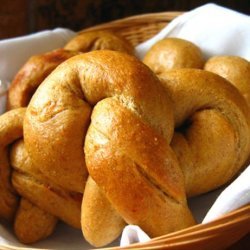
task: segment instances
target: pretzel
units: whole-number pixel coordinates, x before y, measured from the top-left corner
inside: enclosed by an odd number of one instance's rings
[[[59,49],[49,52],[42,54],[32,56],[24,65],[19,71],[16,75],[11,84],[9,89],[7,101],[7,110],[8,110],[20,107],[26,107],[38,87],[49,74],[60,64],[64,61],[82,52],[87,52],[93,50],[107,49],[121,51],[126,53],[133,54],[134,52],[133,46],[125,39],[115,34],[109,32],[103,31],[95,31],[89,32],[82,33],[78,35],[73,38],[66,44],[64,48]]]
[[[245,164],[250,152],[250,114],[246,102],[238,90],[227,81],[218,75],[198,69],[179,69],[165,72],[159,75],[164,86],[169,93],[174,103],[175,129],[175,133],[171,145],[176,154],[185,177],[185,188],[188,196],[194,196],[214,189],[226,183],[233,178],[240,169]]]
[[[71,58],[57,67],[45,80],[35,93],[27,109],[24,122],[24,141],[25,149],[32,164],[28,166],[18,166],[12,160],[15,170],[12,178],[13,185],[20,195],[43,210],[59,218],[60,206],[56,206],[54,211],[50,210],[51,192],[59,190],[65,195],[69,193],[82,193],[89,173],[91,177],[97,184],[96,197],[97,203],[102,200],[106,203],[106,210],[93,210],[95,206],[82,210],[82,218],[87,217],[95,221],[96,217],[105,218],[105,211],[110,211],[109,218],[117,217],[113,225],[113,236],[109,235],[110,230],[105,231],[100,242],[92,241],[91,234],[97,234],[93,231],[84,236],[94,245],[103,245],[112,241],[125,223],[136,223],[152,236],[159,235],[186,227],[195,223],[187,206],[184,185],[184,178],[175,156],[169,145],[173,134],[173,118],[171,101],[158,80],[151,71],[136,59],[123,53],[108,51],[96,51]],[[85,189],[84,196],[87,200],[90,196],[95,200],[91,193],[93,189]],[[81,220],[82,228],[85,224],[85,220]],[[86,156],[87,169],[84,163]],[[106,223],[104,218],[101,222]]]

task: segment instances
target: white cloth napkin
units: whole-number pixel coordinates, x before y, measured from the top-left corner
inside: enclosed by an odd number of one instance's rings
[[[16,73],[29,57],[33,55],[50,51],[54,49],[63,47],[66,42],[75,35],[75,32],[67,29],[61,28],[56,28],[58,29],[44,31],[29,35],[10,39],[0,40],[0,79],[4,80],[11,81]]]
[[[145,242],[150,240],[149,236],[139,227],[135,225],[129,225],[125,227],[123,231],[120,243],[120,246],[126,246],[135,243],[142,242],[140,243]]]
[[[248,166],[248,168],[233,182],[222,192],[208,212],[202,222],[203,223],[207,223],[219,217],[240,207],[250,203],[250,166]]]
[[[176,18],[164,28],[164,29],[151,39],[137,46],[136,50],[139,58],[143,58],[147,50],[156,42],[166,37],[177,37],[186,39],[198,45],[202,50],[206,58],[216,55],[238,55],[250,61],[250,17],[235,11],[213,4],[206,4],[182,15]]]
[[[6,103],[6,95],[8,87],[8,82],[4,81],[6,80],[1,80],[0,78],[0,116],[3,112],[4,114]]]

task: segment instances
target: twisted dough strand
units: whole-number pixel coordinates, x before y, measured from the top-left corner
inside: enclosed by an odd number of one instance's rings
[[[247,104],[242,96],[237,89],[221,77],[212,73],[196,69],[180,69],[166,72],[160,75],[163,84],[170,94],[174,103],[175,126],[177,131],[171,144],[175,151],[179,160],[185,176],[187,195],[194,195],[209,191],[227,182],[236,174],[246,161],[250,151],[250,116]]]
[[[23,119],[26,109],[22,108],[10,112],[6,112],[6,113],[0,116],[0,198],[1,196],[0,203],[0,217],[10,220],[14,218],[13,217],[17,207],[17,196],[11,184],[11,170],[8,155],[8,146],[18,138],[22,137],[23,131]]]
[[[152,237],[161,235],[165,233],[177,230],[194,223],[190,212],[185,208],[186,200],[184,194],[182,173],[179,170],[177,161],[171,149],[166,142],[166,140],[135,116],[129,112],[116,100],[110,98],[102,101],[97,104],[92,114],[92,122],[88,130],[85,142],[86,161],[90,175],[99,185],[114,208],[123,218],[127,223],[139,225],[142,228]],[[103,116],[108,122],[104,125],[101,121]],[[112,107],[116,107],[113,112],[109,112]],[[83,233],[86,230],[83,225]],[[85,196],[83,200],[83,206],[85,201]],[[87,212],[82,209],[82,213]]]
[[[76,228],[80,228],[80,209],[82,197],[82,194],[78,193],[69,192],[63,188],[58,186],[54,184],[49,183],[46,178],[39,169],[39,166],[35,166],[27,152],[23,140],[18,140],[12,147],[10,157],[12,166],[14,170],[12,174],[12,182],[15,188],[21,196],[32,203],[37,205],[41,209],[54,216],[64,221],[70,225]],[[31,221],[31,215],[30,218]]]

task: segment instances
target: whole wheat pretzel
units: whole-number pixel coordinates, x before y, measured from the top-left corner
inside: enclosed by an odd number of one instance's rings
[[[86,239],[95,245],[102,245],[114,240],[124,223],[136,223],[152,236],[159,235],[186,227],[194,223],[192,216],[187,206],[184,187],[184,179],[176,158],[169,145],[173,132],[173,118],[171,102],[158,80],[151,71],[135,58],[118,52],[104,51],[99,51],[85,54],[71,58],[62,64],[51,74],[46,79],[34,95],[27,109],[24,121],[24,149],[20,141],[15,150],[25,150],[32,164],[25,167],[20,159],[15,162],[18,152],[13,152],[12,164],[15,169],[12,179],[13,184],[18,193],[32,204],[36,205],[43,210],[69,223],[61,214],[61,207],[57,206],[53,212],[51,208],[52,193],[61,197],[65,197],[69,194],[76,195],[83,192],[88,173],[86,168],[97,184],[97,188],[87,188],[83,194],[87,198],[95,190],[96,200],[106,202],[106,209],[97,211],[85,210],[85,217],[98,216],[105,219],[106,211],[110,211],[110,218],[114,218],[113,229],[115,233],[110,237],[109,228],[101,241],[93,242],[91,236],[87,235]],[[87,169],[84,160],[84,150],[86,155]],[[58,201],[65,205],[69,201]],[[87,127],[89,135],[85,138]],[[81,225],[86,225],[83,219]],[[91,122],[90,116],[93,107]],[[74,216],[79,218],[75,211]],[[163,119],[162,113],[166,114]],[[24,152],[19,153],[23,156]]]
[[[120,51],[131,54],[135,53],[132,45],[124,38],[114,33],[109,32],[105,31],[91,31],[79,34],[73,38],[66,44],[64,48],[59,49],[49,52],[42,54],[32,56],[24,65],[19,71],[16,75],[11,84],[8,92],[7,109],[8,110],[20,107],[26,107],[36,90],[46,77],[60,64],[71,57],[81,53],[82,52],[86,52],[94,50],[106,49]]]

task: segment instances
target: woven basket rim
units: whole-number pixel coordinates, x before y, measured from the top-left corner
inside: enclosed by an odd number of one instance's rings
[[[180,11],[176,11],[172,12],[168,11],[170,12],[166,12],[148,13],[139,15],[135,15],[119,19],[103,23],[95,25],[95,26],[85,28],[85,29],[79,31],[79,33],[89,31],[108,28],[116,25],[117,24],[121,24],[123,27],[127,25],[131,25],[131,22],[135,22],[135,24],[140,24],[151,23],[153,18],[154,21],[161,22],[159,21],[165,22],[169,22],[173,20],[176,17],[184,13],[185,12]]]
[[[212,221],[205,224],[199,224],[165,235],[153,238],[149,241],[145,243],[137,243],[124,247],[114,247],[98,248],[98,250],[106,250],[111,249],[109,250],[122,249],[141,249],[151,245],[161,244],[168,244],[168,241],[173,240],[177,240],[187,236],[194,238],[201,235],[204,236],[203,234],[209,232],[208,236],[213,235],[222,231],[226,231],[228,229],[224,227],[229,226],[233,227],[236,225],[241,226],[243,221],[246,228],[249,232],[250,228],[250,204],[241,207],[222,216],[217,219]],[[5,244],[0,244],[1,250],[52,250],[48,248],[40,248],[20,247],[12,246]],[[173,243],[169,247],[166,245],[164,245],[164,249],[176,249],[171,247],[175,247]]]

